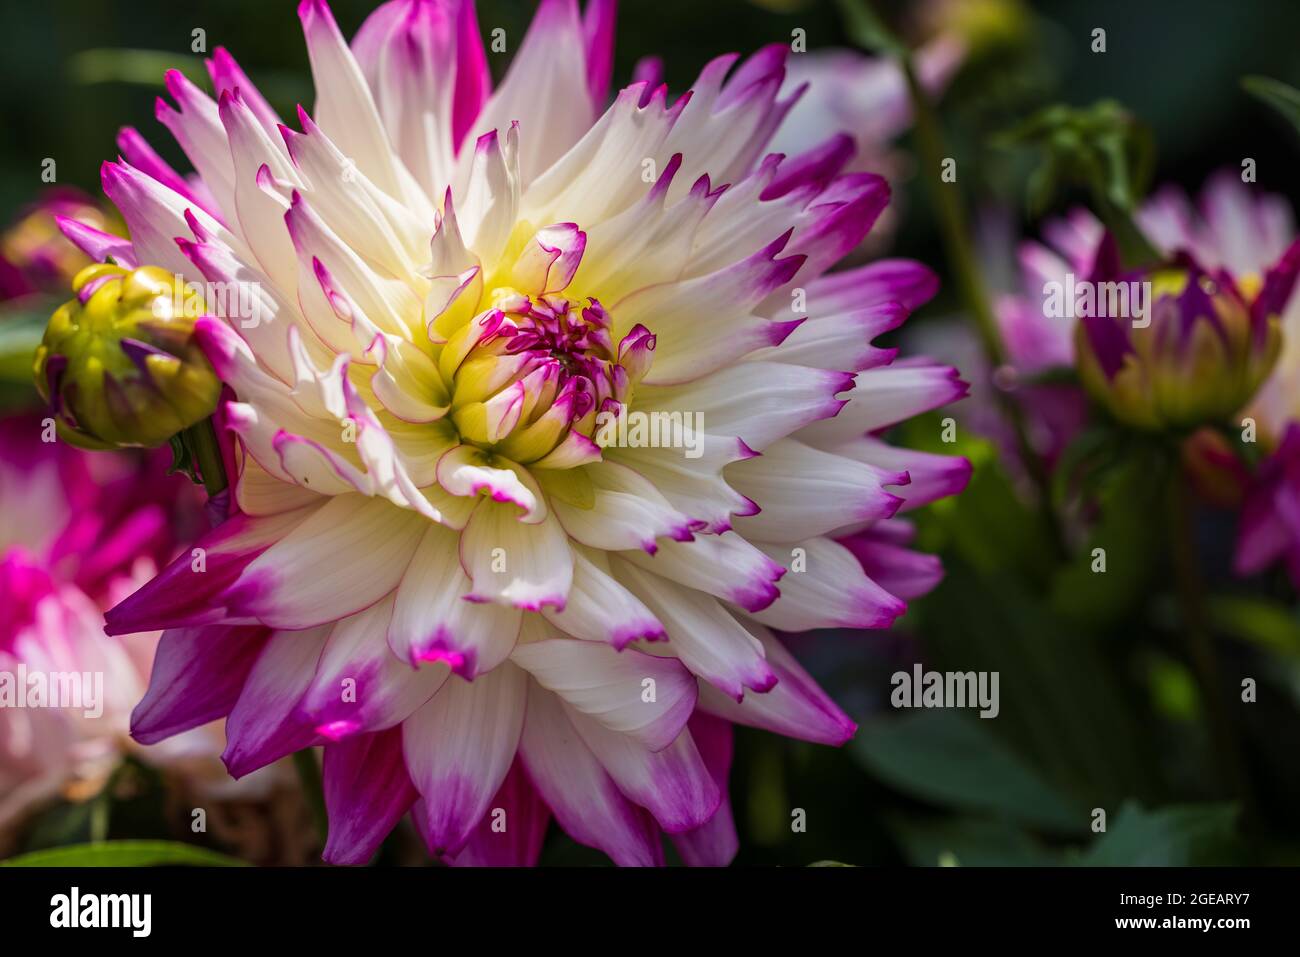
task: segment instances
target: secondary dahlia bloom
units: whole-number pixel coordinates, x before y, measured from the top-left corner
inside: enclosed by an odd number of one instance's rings
[[[1290,295],[1300,263],[1300,247],[1283,258],[1256,287],[1238,282],[1227,270],[1207,271],[1184,251],[1175,263],[1127,272],[1121,270],[1113,238],[1108,235],[1099,251],[1097,264],[1087,280],[1098,289],[1110,286],[1129,290],[1130,302],[1143,302],[1142,306],[1114,313],[1098,293],[1096,307],[1086,308],[1076,324],[1076,350],[1080,376],[1086,388],[1121,422],[1145,430],[1184,430],[1225,423],[1254,396],[1276,362],[1281,347],[1280,310]]]
[[[46,428],[36,417],[20,416],[0,420],[0,714],[0,832],[7,832],[28,810],[59,794],[92,795],[129,747],[147,761],[167,767],[186,766],[215,782],[221,776],[215,739],[200,731],[143,754],[128,738],[129,713],[145,688],[158,633],[119,639],[104,635],[102,613],[151,577],[173,554],[182,513],[174,510],[188,483],[134,458],[84,454],[58,442],[41,441]]]
[[[534,862],[551,815],[569,835],[624,864],[661,863],[664,832],[688,863],[725,864],[737,848],[726,791],[733,722],[836,745],[855,728],[782,647],[772,630],[886,626],[938,578],[937,561],[908,549],[909,527],[894,515],[962,488],[967,462],[890,447],[874,433],[964,393],[954,370],[871,345],[935,291],[934,277],[922,265],[894,260],[828,276],[825,271],[863,238],[889,197],[880,176],[840,173],[844,155],[765,156],[766,145],[792,100],[780,97],[787,49],[714,59],[688,93],[670,102],[666,87],[634,82],[607,106],[614,4],[544,0],[501,86],[492,92],[472,4],[399,0],[379,7],[348,46],[323,1],[299,6],[318,94],[313,116],[299,109],[297,130],[285,126],[225,52],[213,58],[216,103],[174,72],[160,114],[202,176],[204,192],[156,162],[107,164],[103,184],[130,226],[129,247],[68,223],[68,234],[127,265],[156,264],[193,280],[254,291],[250,315],[199,319],[195,332],[234,397],[221,411],[233,439],[234,513],[205,540],[205,573],[180,560],[107,615],[112,633],[165,627],[149,691],[133,716],[133,734],[148,743],[227,714],[226,766],[237,777],[295,750],[323,744],[330,862],[363,863],[408,810],[434,855],[458,864]]]
[[[1230,169],[1210,177],[1195,206],[1178,187],[1165,186],[1141,207],[1134,219],[1155,248],[1177,267],[1177,274],[1150,276],[1156,296],[1177,292],[1180,344],[1211,341],[1204,349],[1181,350],[1187,359],[1210,354],[1238,356],[1230,363],[1242,373],[1231,389],[1239,399],[1227,414],[1237,411],[1256,416],[1270,443],[1280,437],[1288,419],[1300,411],[1300,297],[1291,295],[1300,258],[1291,210],[1283,197],[1256,191]],[[1044,243],[1025,242],[1019,251],[1026,293],[1000,301],[998,314],[1012,363],[1020,372],[1033,373],[1077,362],[1075,304],[1066,297],[1064,316],[1052,316],[1046,306],[1051,290],[1070,286],[1070,279],[1115,279],[1116,266],[1101,261],[1104,227],[1088,210],[1078,209],[1043,226]],[[1092,352],[1110,357],[1113,351],[1132,352],[1123,345],[1155,334],[1136,329],[1116,329],[1123,337],[1102,335]],[[1272,348],[1268,328],[1276,318],[1283,349],[1271,374],[1260,388],[1259,364]],[[1240,327],[1255,334],[1234,338],[1231,331]],[[1198,322],[1213,312],[1220,321]],[[1199,392],[1205,393],[1211,384],[1201,380]],[[1106,334],[1105,324],[1095,323],[1098,332]],[[1152,319],[1162,310],[1152,303]],[[1208,338],[1210,329],[1221,335]]]
[[[120,222],[110,217],[88,196],[76,189],[61,187],[51,189],[21,212],[16,220],[0,237],[0,301],[38,292],[48,292],[63,295],[75,274],[91,262],[86,255],[62,236],[57,225],[57,218],[74,218],[101,230],[112,231],[122,229]]]

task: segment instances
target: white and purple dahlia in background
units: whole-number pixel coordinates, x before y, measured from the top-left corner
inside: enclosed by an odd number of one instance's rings
[[[240,289],[247,308],[199,319],[196,334],[232,397],[219,412],[233,442],[231,516],[203,540],[205,572],[183,557],[108,614],[112,634],[164,628],[149,690],[132,717],[135,738],[150,743],[227,714],[225,764],[238,777],[299,749],[322,745],[330,862],[362,864],[408,812],[434,856],[458,864],[532,864],[551,816],[573,838],[628,866],[662,863],[665,833],[688,864],[727,864],[737,849],[726,788],[734,723],[837,746],[856,728],[784,649],[772,631],[887,627],[942,574],[934,558],[913,553],[901,512],[961,490],[969,463],[888,445],[883,430],[965,394],[954,369],[871,344],[936,292],[928,269],[900,259],[829,273],[866,235],[890,198],[880,175],[847,171],[848,150],[770,153],[770,140],[798,95],[783,96],[788,47],[714,59],[684,95],[642,80],[608,97],[615,16],[613,0],[544,0],[499,87],[493,90],[472,3],[396,0],[378,8],[348,45],[323,1],[299,6],[316,85],[315,107],[282,119],[224,51],[210,63],[216,100],[175,72],[159,113],[202,179],[187,181],[131,134],[122,160],[104,165],[104,188],[129,225],[131,243],[65,222],[66,233],[96,258],[163,267],[209,289]]]

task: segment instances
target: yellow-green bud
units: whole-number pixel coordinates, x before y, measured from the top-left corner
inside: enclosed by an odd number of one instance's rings
[[[72,283],[76,296],[54,312],[34,359],[35,386],[51,407],[61,436],[70,442],[87,448],[154,447],[213,413],[222,386],[194,337],[194,321],[206,311],[200,292],[160,267],[146,266],[131,270],[112,264],[93,264],[79,272]]]

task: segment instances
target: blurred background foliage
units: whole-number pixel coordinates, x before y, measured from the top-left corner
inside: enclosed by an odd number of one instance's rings
[[[740,731],[731,784],[744,864],[1083,864],[1300,863],[1300,628],[1291,591],[1278,578],[1236,586],[1226,574],[1233,530],[1230,516],[1205,511],[1196,527],[1213,592],[1206,603],[1243,764],[1240,778],[1225,777],[1205,729],[1206,704],[1177,637],[1183,623],[1170,596],[1160,457],[1129,448],[1096,489],[1098,518],[1064,556],[990,443],[961,431],[957,449],[977,465],[968,491],[921,514],[921,543],[943,555],[948,575],[891,633],[812,633],[790,644],[831,695],[862,725],[857,738],[840,751]],[[1025,201],[1035,157],[999,144],[999,137],[1047,104],[1117,100],[1148,126],[1157,147],[1153,179],[1195,189],[1214,170],[1255,158],[1260,187],[1300,202],[1296,140],[1282,119],[1241,89],[1241,77],[1258,73],[1300,86],[1300,5],[1291,0],[1135,2],[1131,0],[972,0],[968,3],[881,3],[877,7],[896,30],[915,43],[936,27],[960,26],[978,42],[940,103],[940,118],[974,209],[1011,209],[1024,236],[1035,231]],[[291,0],[221,0],[217,2],[49,0],[0,6],[0,219],[10,221],[40,192],[42,160],[56,159],[58,183],[98,193],[98,170],[121,125],[137,125],[176,166],[185,160],[153,120],[153,98],[168,66],[203,76],[190,31],[205,29],[207,47],[228,46],[282,114],[312,99],[306,58]],[[809,49],[850,45],[837,3],[826,0],[622,0],[615,82],[645,55],[662,55],[673,91],[684,91],[705,61],[726,50],[749,51],[804,29]],[[920,660],[928,669],[1000,672],[1001,714],[982,721],[971,711],[893,711],[889,675]],[[905,212],[891,254],[921,258],[944,274],[944,290],[912,323],[958,311],[932,211],[915,175],[895,198]],[[141,779],[113,816],[112,837],[154,837],[160,782]],[[94,830],[92,806],[51,816],[28,850],[83,840]],[[479,0],[481,26],[521,37],[534,5],[528,0]],[[959,407],[906,424],[899,439],[916,447],[953,452],[938,441],[940,415],[962,416]],[[544,863],[603,862],[553,829]],[[334,0],[337,19],[349,35],[374,5],[368,0]],[[1258,703],[1239,704],[1238,675],[1259,681]],[[1093,574],[1087,563],[1094,541],[1107,548],[1107,574]],[[1089,52],[1091,30],[1107,29],[1107,52]],[[1106,833],[1090,828],[1096,807],[1107,811]],[[791,829],[794,809],[806,811],[806,831]],[[1054,212],[1087,194],[1056,196]],[[396,843],[380,859],[401,859]]]

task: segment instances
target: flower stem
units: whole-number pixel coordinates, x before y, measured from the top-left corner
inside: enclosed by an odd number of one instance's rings
[[[917,147],[935,208],[946,253],[965,309],[974,322],[990,368],[996,370],[1007,365],[1007,352],[996,317],[993,312],[976,253],[970,239],[971,233],[960,190],[955,183],[941,184],[934,176],[948,155],[935,110],[917,77],[909,52],[903,51],[898,57],[907,82],[913,113]],[[1019,455],[1038,491],[1039,505],[1046,529],[1059,553],[1067,555],[1064,537],[1051,502],[1051,477],[1046,463],[1031,442],[1023,407],[1009,391],[995,386],[994,391],[1013,430]]]
[[[228,483],[220,448],[212,418],[210,417],[184,430],[183,439],[189,447],[206,491],[210,498],[226,490]]]
[[[325,804],[321,776],[321,772],[312,748],[308,747],[293,753],[293,760],[302,788],[304,799],[311,811],[320,839],[324,842],[328,836],[328,817]]]
[[[1181,614],[1181,631],[1186,653],[1195,674],[1203,701],[1208,729],[1218,772],[1248,813],[1253,805],[1253,794],[1239,746],[1238,730],[1231,711],[1225,706],[1226,697],[1220,682],[1221,668],[1207,624],[1208,614],[1204,599],[1206,587],[1201,575],[1194,525],[1194,504],[1176,457],[1170,468],[1169,517],[1172,559]]]

